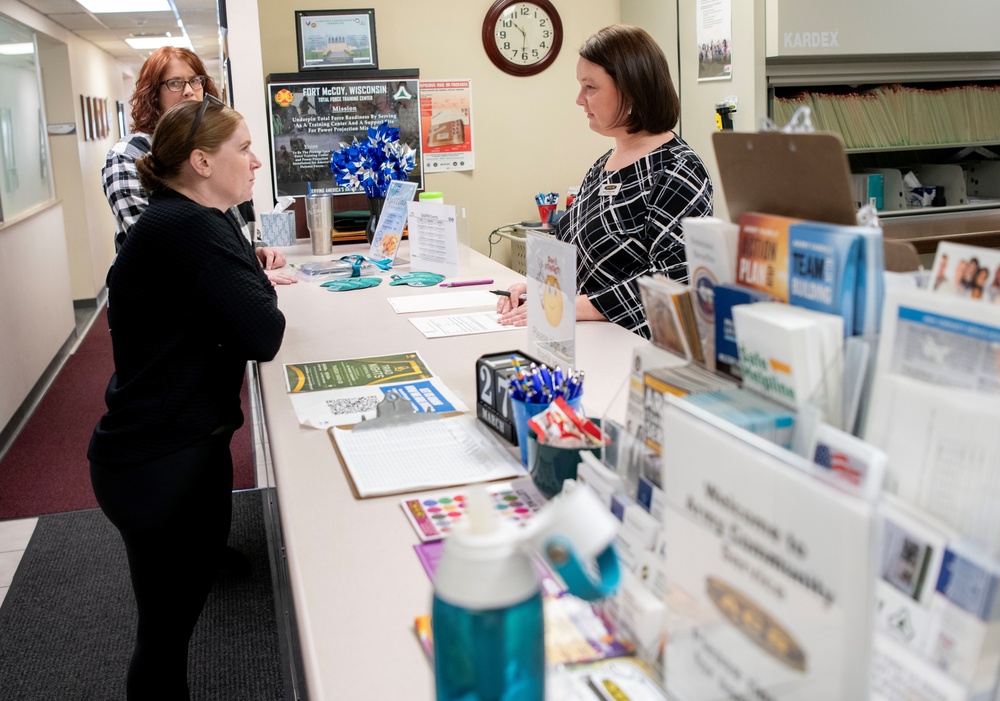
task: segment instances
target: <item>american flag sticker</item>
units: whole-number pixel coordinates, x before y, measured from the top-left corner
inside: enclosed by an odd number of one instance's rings
[[[837,473],[854,485],[860,484],[866,472],[866,466],[864,462],[845,453],[832,448],[828,445],[820,442],[816,447],[814,458],[814,463],[824,468]]]

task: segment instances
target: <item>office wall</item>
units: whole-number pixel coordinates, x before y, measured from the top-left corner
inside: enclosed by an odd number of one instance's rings
[[[725,195],[720,184],[716,159],[711,139],[715,130],[715,106],[731,95],[738,99],[738,111],[734,116],[735,130],[740,131],[756,131],[761,119],[767,116],[764,44],[764,0],[736,1],[732,2],[732,38],[733,64],[732,79],[723,81],[698,82],[698,50],[696,38],[696,10],[699,0],[678,0],[678,38],[680,57],[680,91],[683,137],[705,161],[715,185],[715,215],[728,221],[728,211],[725,205]]]
[[[243,115],[251,134],[252,149],[262,160],[262,166],[257,172],[253,199],[256,212],[270,212],[275,204],[270,185],[272,178],[272,164],[269,159],[268,132],[269,124],[265,94],[264,70],[261,56],[263,43],[260,31],[257,0],[226,0],[227,17],[226,37],[225,41],[231,66],[233,107]]]
[[[62,207],[55,205],[0,229],[0,430],[8,423],[74,329],[74,317],[68,276],[64,273],[68,268],[66,247],[63,236]]]
[[[466,205],[470,213],[472,246],[488,253],[487,235],[493,228],[514,221],[538,219],[533,196],[540,191],[557,191],[564,195],[568,186],[579,184],[592,162],[614,144],[590,131],[581,108],[575,105],[577,48],[594,31],[621,20],[621,0],[580,0],[556,2],[564,28],[564,42],[559,56],[549,68],[537,76],[517,78],[503,73],[488,60],[481,42],[482,22],[493,0],[423,0],[418,3],[404,3],[397,0],[374,0],[364,5],[375,9],[380,68],[420,68],[421,79],[471,79],[473,94],[473,123],[476,166],[474,171],[425,175],[426,189],[443,191],[447,203]],[[351,0],[302,0],[296,4],[258,0],[262,63],[265,74],[297,71],[294,9],[350,9],[358,6]],[[506,263],[509,254],[506,241],[493,257]]]
[[[664,52],[675,88],[679,89],[679,54],[678,49],[677,4],[678,0],[621,0],[621,23],[642,27],[652,36]],[[678,131],[682,132],[683,127],[679,126]]]
[[[132,91],[123,93],[123,76],[128,70],[110,56],[94,46],[71,35],[66,40],[70,63],[71,97],[78,125],[80,121],[80,94],[109,99],[111,126],[107,137],[92,141],[76,140],[78,163],[74,182],[72,169],[57,180],[57,195],[63,199],[72,272],[73,299],[93,299],[104,285],[107,271],[114,257],[114,219],[103,191],[101,173],[108,150],[120,139],[114,109],[116,99],[126,102]]]

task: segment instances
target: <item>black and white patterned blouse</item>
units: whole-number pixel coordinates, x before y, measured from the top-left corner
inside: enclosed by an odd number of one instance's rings
[[[637,279],[646,275],[661,273],[681,282],[687,281],[687,268],[680,220],[685,217],[711,216],[713,212],[713,189],[710,177],[700,157],[679,137],[675,137],[634,163],[615,171],[605,171],[605,165],[613,151],[604,154],[592,167],[584,179],[576,199],[558,224],[557,237],[577,247],[577,293],[587,295],[591,303],[609,320],[648,338],[650,334],[642,304]]]
[[[116,223],[116,250],[120,249],[128,232],[148,205],[149,195],[141,185],[136,164],[137,160],[151,151],[151,135],[143,133],[134,133],[125,136],[108,152],[105,166],[102,170],[102,182],[106,196],[114,214]],[[235,207],[231,209],[248,241],[256,243],[256,228],[251,206],[248,210],[241,205],[242,210]]]

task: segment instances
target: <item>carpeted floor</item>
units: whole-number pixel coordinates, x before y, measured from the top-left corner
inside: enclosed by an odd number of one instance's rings
[[[86,453],[94,426],[105,410],[104,393],[114,369],[111,343],[105,306],[100,312],[76,351],[70,356],[7,453],[0,461],[0,520],[96,508],[97,504],[91,489]],[[253,462],[253,445],[249,424],[247,420],[234,435],[231,445],[234,464],[234,489],[249,489],[256,486]],[[250,416],[245,384],[241,396],[244,416]]]
[[[36,701],[108,701],[124,699],[125,676],[134,641],[136,615],[123,545],[117,532],[98,509],[41,517],[0,610],[0,698]],[[250,557],[254,573],[247,579],[220,579],[214,587],[194,633],[189,656],[189,679],[192,701],[267,701],[284,699],[284,685],[262,503],[263,491],[235,492],[231,545]]]

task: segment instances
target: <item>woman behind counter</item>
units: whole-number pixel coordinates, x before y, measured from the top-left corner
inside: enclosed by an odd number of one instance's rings
[[[247,360],[272,360],[280,346],[286,325],[273,288],[229,208],[249,199],[259,161],[250,149],[250,132],[240,115],[208,95],[202,102],[184,101],[163,115],[155,131],[151,153],[136,161],[143,187],[152,195],[124,243],[109,276],[109,314],[115,369],[105,396],[108,410],[95,428],[88,453],[93,488],[99,504],[125,542],[138,613],[138,634],[127,678],[128,699],[187,699],[187,645],[217,572],[230,529],[233,470],[229,441],[243,420],[239,396]],[[169,285],[156,277],[162,270],[170,270]]]
[[[680,105],[663,52],[642,28],[614,24],[597,32],[581,46],[576,75],[580,88],[576,103],[584,108],[591,130],[614,139],[615,147],[597,160],[585,177],[575,201],[558,223],[557,237],[577,247],[577,320],[609,320],[648,338],[650,333],[643,309],[637,279],[658,272],[683,282],[687,277],[681,218],[709,216],[713,213],[713,187],[707,171],[700,157],[672,130],[679,116]],[[518,297],[528,289],[524,283],[511,286],[511,297],[499,299],[497,310],[504,325],[526,325],[526,306]]]

